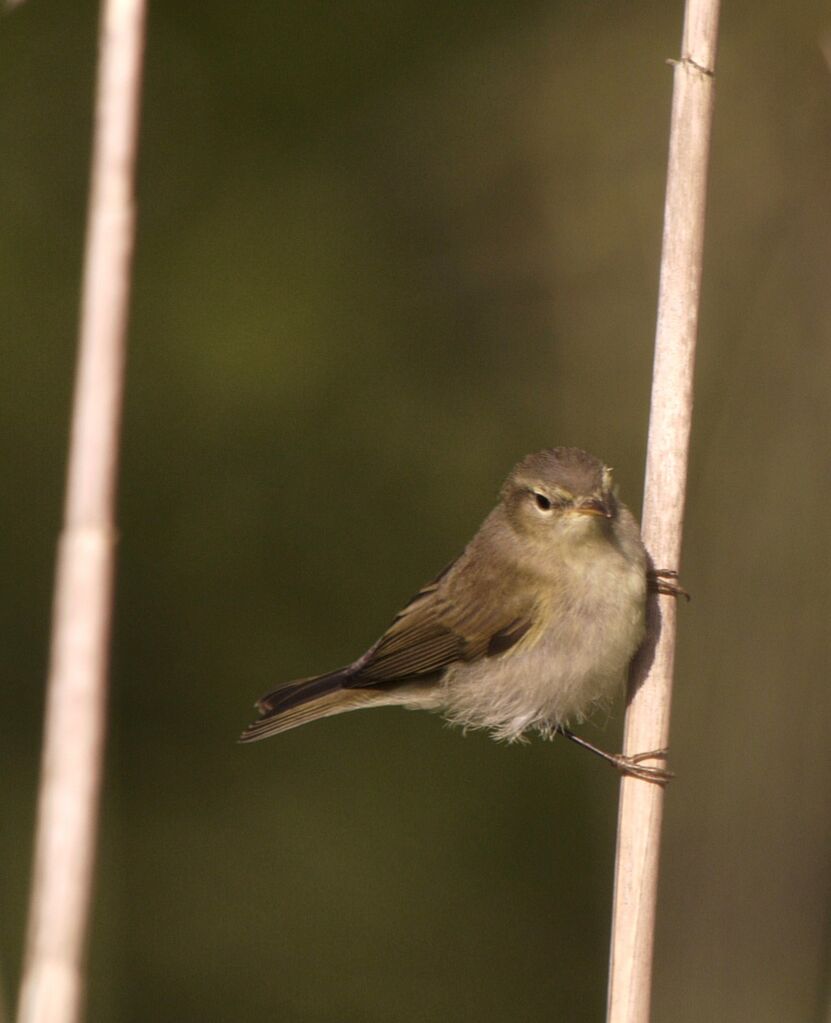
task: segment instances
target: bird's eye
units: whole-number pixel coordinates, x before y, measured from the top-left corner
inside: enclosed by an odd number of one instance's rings
[[[534,496],[537,506],[540,510],[546,512],[551,510],[552,504],[549,498],[544,494],[535,491]]]

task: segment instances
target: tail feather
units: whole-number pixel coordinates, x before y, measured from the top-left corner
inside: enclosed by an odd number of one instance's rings
[[[317,697],[341,689],[348,675],[348,669],[340,669],[331,673],[299,679],[284,683],[259,699],[255,705],[262,715],[271,715],[307,702]]]
[[[240,742],[253,742],[294,728],[314,720],[342,713],[372,704],[388,702],[384,693],[376,690],[343,688],[343,684],[348,676],[346,668],[327,675],[313,677],[287,683],[261,698],[256,705],[261,714],[261,718],[248,726],[240,737]]]

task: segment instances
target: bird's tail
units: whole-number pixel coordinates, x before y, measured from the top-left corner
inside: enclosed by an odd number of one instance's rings
[[[342,713],[372,704],[386,701],[382,692],[366,689],[344,688],[348,675],[348,669],[341,669],[329,674],[307,678],[286,683],[261,698],[256,705],[261,715],[259,719],[247,727],[240,737],[240,742],[253,742],[294,728],[317,719]]]

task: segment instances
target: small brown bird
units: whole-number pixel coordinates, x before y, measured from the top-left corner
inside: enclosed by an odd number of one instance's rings
[[[625,680],[628,666],[644,635],[648,564],[636,521],[617,496],[610,469],[593,456],[577,448],[555,448],[529,455],[516,465],[501,488],[500,500],[462,554],[409,602],[378,641],[352,664],[325,674],[287,682],[258,700],[259,718],[240,737],[245,742],[258,740],[324,717],[366,707],[395,705],[441,712],[452,724],[489,730],[497,739],[517,740],[533,730],[549,738],[558,732],[589,746],[569,733],[568,723],[583,720],[595,707],[608,703]],[[596,751],[633,774],[660,781],[668,772],[637,763],[642,758],[661,755],[662,750],[632,758]]]

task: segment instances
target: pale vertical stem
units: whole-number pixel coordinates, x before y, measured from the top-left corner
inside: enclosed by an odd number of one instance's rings
[[[664,229],[644,499],[643,536],[656,569],[679,569],[693,395],[693,376],[701,274],[708,156],[713,104],[713,83],[719,0],[687,0],[681,58],[674,66],[674,83]],[[607,1023],[645,1023],[649,1020],[661,824],[664,794],[662,786],[626,776],[621,782]],[[665,595],[651,602],[648,641],[634,664],[630,684],[624,743],[625,752],[632,754],[667,746],[676,631],[676,599]]]
[[[145,13],[143,0],[105,0],[101,21],[91,183],[81,308],[79,350],[70,441],[64,525],[58,547],[43,751],[27,944],[18,1011],[18,1023],[75,1023],[81,1015],[84,953],[92,883],[104,741],[107,669],[115,543],[114,514],[130,273],[134,231],[133,186]]]

